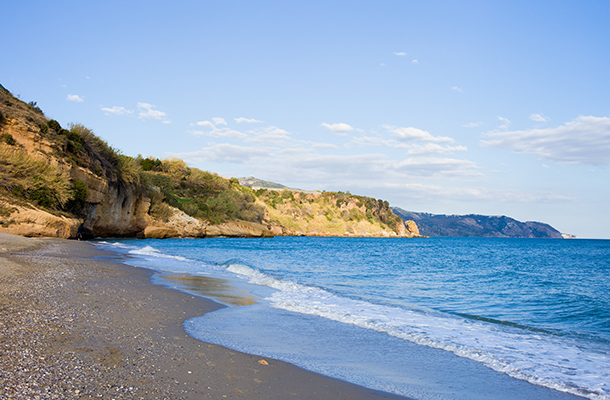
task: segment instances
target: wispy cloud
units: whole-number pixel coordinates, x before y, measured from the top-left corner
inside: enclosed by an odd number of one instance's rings
[[[282,145],[286,143],[291,140],[291,133],[283,129],[273,126],[269,126],[264,128],[248,131],[248,138],[244,141],[249,142],[267,144]]]
[[[234,118],[234,119],[238,124],[243,123],[262,123],[262,121],[255,119],[252,118],[252,119],[242,117]]]
[[[562,163],[598,165],[610,165],[610,117],[581,116],[557,128],[536,129],[502,132],[491,132],[486,134],[494,139],[481,141],[481,144],[486,147],[511,148],[520,153],[536,154],[545,159],[551,160]]]
[[[212,118],[212,119],[215,125],[222,125],[226,126],[227,124],[226,120],[223,118],[217,117]]]
[[[483,122],[471,122],[462,126],[468,128],[473,128],[478,127],[483,125]]]
[[[242,146],[225,143],[221,144],[215,144],[197,151],[177,154],[187,162],[204,164],[212,162],[223,163],[235,163],[240,164],[247,163],[256,158],[266,156],[274,149],[267,147],[260,147]]]
[[[467,151],[467,147],[462,145],[452,146],[443,146],[436,143],[426,143],[425,145],[413,144],[409,145],[407,153],[409,155],[424,155],[447,154],[451,154],[458,151]]]
[[[497,128],[500,129],[509,129],[507,128],[511,125],[511,121],[506,118],[499,116],[498,115],[498,118],[503,124]]]
[[[140,110],[138,118],[144,120],[152,119],[157,120],[163,120],[167,121],[166,117],[167,115],[164,111],[155,110],[156,106],[148,103],[144,103],[138,102],[137,105],[138,109]]]
[[[392,133],[394,138],[400,141],[413,141],[434,142],[438,143],[449,142],[454,142],[454,139],[449,137],[435,136],[431,135],[429,132],[425,131],[412,127],[399,127],[388,125],[384,125],[382,126]]]
[[[412,64],[419,64],[419,61],[417,59],[413,59],[412,62]]]
[[[348,132],[352,131],[355,129],[353,127],[345,123],[333,123],[335,124],[322,123],[321,126],[325,129],[336,134],[343,135],[344,135]]]
[[[453,86],[451,89],[460,93],[464,92],[463,91],[462,89],[456,86]]]
[[[207,121],[200,121],[195,123],[197,126],[204,127],[208,128],[213,129],[215,128],[215,124],[211,122],[206,120]]]
[[[410,175],[421,176],[445,176],[449,177],[462,176],[460,177],[468,176],[472,177],[479,176],[483,176],[477,169],[476,163],[466,160],[447,158],[423,157],[417,157],[415,158],[408,158],[398,163],[396,168]]]
[[[118,115],[116,116],[128,115],[133,114],[133,110],[129,110],[123,107],[115,106],[111,108],[101,107],[101,110],[107,115]]]
[[[394,52],[393,54],[397,56],[405,56],[408,55],[404,52]]]
[[[479,201],[499,203],[561,203],[574,201],[575,197],[570,194],[562,194],[545,191],[531,192],[522,192],[514,190],[500,190],[491,188],[476,186],[463,186],[453,187],[428,183],[404,183],[390,183],[388,187],[398,189],[408,197],[418,199],[429,199],[433,201],[439,198],[448,198],[459,201]]]
[[[81,103],[85,100],[78,95],[68,94],[67,96],[67,100],[69,101]]]
[[[359,147],[370,148],[376,146],[383,146],[398,149],[406,149],[406,154],[410,156],[441,155],[451,154],[460,151],[467,151],[467,147],[460,145],[453,146],[427,142],[422,145],[417,143],[400,141],[393,139],[389,139],[373,136],[358,136],[360,137],[353,138],[350,143]]]
[[[547,120],[547,119],[544,115],[540,114],[533,113],[528,117],[532,120],[538,122],[546,122]]]

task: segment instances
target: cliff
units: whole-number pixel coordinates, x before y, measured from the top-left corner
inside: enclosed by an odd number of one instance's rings
[[[384,201],[342,193],[308,193],[285,189],[281,192],[263,189],[256,191],[240,184],[236,178],[226,179],[212,173],[189,167],[180,159],[134,158],[124,155],[80,124],[71,124],[65,129],[57,121],[47,119],[34,102],[25,103],[11,95],[6,89],[0,87],[0,232],[31,236],[47,236],[74,238],[78,233],[85,237],[125,236],[150,238],[227,236],[236,237],[269,237],[277,235],[414,237],[418,235],[416,228],[405,226]],[[251,178],[252,183],[266,182]]]
[[[538,222],[521,222],[509,217],[503,216],[465,215],[440,215],[412,212],[395,207],[392,210],[401,218],[415,221],[422,235],[434,237],[442,236],[463,237],[543,238],[562,238],[562,234],[550,225]]]

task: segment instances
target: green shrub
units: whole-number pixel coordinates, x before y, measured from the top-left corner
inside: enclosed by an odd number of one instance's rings
[[[17,144],[16,143],[12,135],[8,133],[2,133],[4,134],[0,134],[0,141],[12,146],[13,145]]]
[[[33,101],[32,101],[28,103],[29,108],[34,111],[40,114],[43,114],[42,110],[37,106],[37,102]]]
[[[143,171],[161,171],[162,169],[162,163],[160,159],[148,157],[144,159],[143,160],[140,156],[137,158]]]
[[[87,200],[90,192],[88,187],[86,183],[76,178],[71,184],[71,198],[66,204],[66,209],[77,215],[82,213],[86,205]]]
[[[52,119],[47,122],[48,127],[52,130],[58,133],[62,130],[61,126],[57,120]]]
[[[99,169],[106,172],[107,176],[111,177],[115,174],[119,163],[119,158],[120,152],[108,144],[108,143],[97,136],[89,129],[80,124],[71,123],[69,124],[70,132],[78,134],[82,139],[82,148],[88,153],[90,157],[97,161],[100,165],[96,164]],[[96,174],[102,177],[103,173],[99,174],[96,170]]]
[[[83,147],[84,138],[77,132],[73,131],[67,131],[66,135],[68,139],[67,148],[68,152],[75,154],[79,152]]]

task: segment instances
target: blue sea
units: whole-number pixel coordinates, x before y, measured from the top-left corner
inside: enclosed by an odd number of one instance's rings
[[[214,299],[228,307],[185,321],[186,332],[199,339],[251,354],[284,360],[307,369],[368,387],[420,399],[566,399],[578,396],[593,399],[610,399],[610,241],[477,238],[338,238],[280,237],[269,239],[241,239],[227,238],[146,240],[124,239],[97,241],[97,245],[126,255],[127,264],[155,270],[153,282]]]

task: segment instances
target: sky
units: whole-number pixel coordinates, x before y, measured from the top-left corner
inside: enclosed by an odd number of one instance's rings
[[[232,177],[255,177],[300,189],[338,191],[379,198],[406,210],[439,214],[507,215],[521,221],[539,221],[582,238],[610,239],[610,1],[265,1],[35,1],[3,3],[1,30],[0,84],[26,102],[35,101],[47,116],[65,125],[80,122],[127,156],[180,157],[190,166]]]

